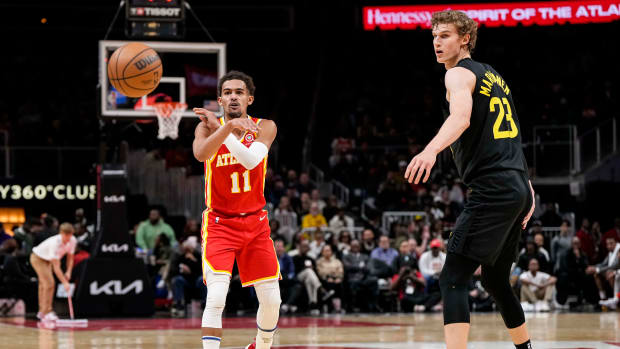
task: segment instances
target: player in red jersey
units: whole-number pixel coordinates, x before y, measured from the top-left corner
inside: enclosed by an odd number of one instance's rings
[[[214,349],[219,348],[222,335],[222,317],[234,262],[236,258],[242,286],[254,286],[259,302],[257,317],[258,330],[255,342],[245,348],[267,349],[271,347],[278,319],[281,300],[279,286],[280,270],[270,231],[265,205],[264,190],[268,151],[278,131],[272,120],[252,118],[247,113],[247,107],[253,103],[255,88],[251,77],[241,72],[231,71],[222,77],[218,84],[218,102],[224,111],[224,116],[218,119],[214,113],[201,108],[194,108],[194,112],[200,116],[201,122],[196,126],[193,150],[195,158],[205,164],[205,193],[206,207],[202,220],[202,256],[203,276],[208,292],[202,323],[202,338],[203,348]]]

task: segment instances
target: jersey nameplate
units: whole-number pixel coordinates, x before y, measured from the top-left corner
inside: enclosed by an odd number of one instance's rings
[[[502,89],[506,95],[509,95],[510,91],[507,85],[503,79],[498,75],[493,74],[491,71],[486,71],[485,76],[482,80],[479,93],[484,95],[490,98],[491,89],[494,83]]]

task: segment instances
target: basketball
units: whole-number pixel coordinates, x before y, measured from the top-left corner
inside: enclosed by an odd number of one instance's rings
[[[111,84],[122,94],[129,97],[141,97],[148,94],[154,90],[158,85],[162,76],[162,67],[161,60],[157,52],[150,47],[142,43],[136,42],[132,42],[120,47],[114,51],[109,60],[108,65],[108,77]]]

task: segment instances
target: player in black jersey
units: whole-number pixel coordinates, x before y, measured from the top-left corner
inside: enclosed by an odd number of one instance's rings
[[[410,182],[427,181],[438,153],[450,146],[460,176],[471,191],[463,212],[458,218],[447,245],[447,256],[440,278],[440,285],[444,306],[444,331],[448,349],[466,348],[469,329],[468,284],[475,270],[481,265],[483,286],[494,298],[517,349],[532,348],[521,306],[509,283],[511,265],[516,258],[518,241],[534,209],[534,192],[528,179],[527,166],[521,146],[521,133],[511,91],[502,77],[489,65],[473,61],[470,56],[476,42],[477,24],[463,12],[450,10],[434,13],[431,20],[434,47],[438,63],[444,64],[447,71],[445,75],[446,98],[449,103],[449,114],[438,133],[422,152],[413,158],[406,170],[405,177]]]

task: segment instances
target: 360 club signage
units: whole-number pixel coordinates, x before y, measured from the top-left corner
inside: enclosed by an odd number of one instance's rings
[[[620,1],[602,0],[588,0],[582,1],[577,0],[573,1],[549,1],[500,3],[458,4],[395,6],[369,6],[363,8],[363,21],[365,30],[372,30],[379,29],[384,30],[430,28],[430,21],[433,12],[449,9],[463,11],[471,18],[489,27],[502,26],[515,26],[519,24],[527,26],[535,24],[540,25],[591,23],[601,23],[610,22],[620,19]]]
[[[91,201],[96,199],[97,190],[96,185],[92,184],[43,184],[35,183],[29,184],[22,183],[18,184],[0,184],[0,200],[5,202],[16,201],[29,201],[56,200],[79,201]]]

